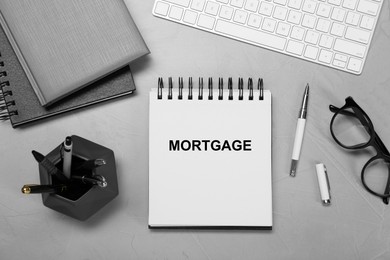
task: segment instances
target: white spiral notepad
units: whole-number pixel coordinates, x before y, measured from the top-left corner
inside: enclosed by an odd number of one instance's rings
[[[230,77],[225,87],[221,78],[213,89],[213,79],[210,78],[203,89],[203,80],[199,78],[199,84],[193,84],[191,77],[185,85],[180,77],[177,87],[173,88],[172,79],[166,87],[160,77],[158,87],[150,91],[149,160],[149,228],[156,228],[263,229],[272,229],[272,186],[271,163],[271,92],[262,88],[262,79],[254,88],[252,78],[245,82],[240,77],[237,88]]]

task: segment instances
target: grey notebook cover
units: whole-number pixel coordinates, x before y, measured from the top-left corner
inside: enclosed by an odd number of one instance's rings
[[[1,16],[0,21],[41,104],[47,106],[118,69],[127,65],[134,60],[149,53],[148,49],[131,17],[129,12],[123,0],[1,0],[0,5]]]
[[[42,107],[11,46],[0,25],[0,119],[10,119],[13,127],[17,127],[21,125],[84,107],[101,102],[128,95],[134,92],[135,86],[129,66],[123,68],[79,91],[63,99],[49,107]]]

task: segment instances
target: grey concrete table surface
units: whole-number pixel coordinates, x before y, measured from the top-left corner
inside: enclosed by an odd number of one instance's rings
[[[134,96],[88,108],[15,130],[6,121],[0,124],[1,177],[0,186],[0,259],[135,259],[390,259],[390,207],[364,190],[360,178],[360,170],[373,153],[352,153],[337,146],[330,135],[329,124],[332,114],[328,108],[328,104],[343,105],[346,97],[351,95],[368,113],[385,144],[390,148],[390,48],[390,4],[385,1],[362,75],[357,76],[315,64],[153,17],[151,12],[154,1],[126,0],[127,6],[151,51],[149,56],[131,65],[138,90]],[[157,79],[159,77],[185,77],[263,77],[266,88],[272,90],[273,100],[272,144],[273,148],[273,216],[274,226],[272,231],[224,231],[166,230],[154,231],[148,229],[148,120],[149,90],[157,85]],[[119,185],[119,196],[87,221],[81,222],[44,207],[40,196],[24,196],[19,190],[24,183],[39,183],[38,167],[30,152],[34,149],[46,154],[58,145],[66,135],[78,135],[110,148],[115,151]],[[292,178],[288,175],[296,123],[303,91],[307,82],[311,87],[307,125],[297,177]],[[314,166],[321,161],[327,166],[332,190],[332,206],[322,207]]]

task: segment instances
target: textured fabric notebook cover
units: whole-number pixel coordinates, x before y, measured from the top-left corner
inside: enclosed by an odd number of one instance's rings
[[[8,37],[42,105],[47,106],[116,70],[125,66],[134,60],[149,52],[123,0],[73,0],[69,1],[59,0],[0,0],[0,9],[2,16],[1,22]]]
[[[0,101],[0,112],[5,117],[10,119],[13,127],[66,112],[79,108],[133,93],[135,87],[129,66],[123,68],[98,81],[87,87],[47,108],[42,107],[12,48],[0,25],[0,72],[2,76],[0,79],[1,92],[0,90],[0,100],[2,96],[5,100]],[[9,115],[15,113],[16,110],[18,115]]]

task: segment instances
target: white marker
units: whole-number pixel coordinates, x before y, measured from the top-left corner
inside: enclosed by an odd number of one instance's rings
[[[329,181],[326,168],[324,164],[320,163],[321,164],[316,164],[316,169],[319,186],[320,190],[321,198],[323,205],[330,205],[331,203],[330,188]]]
[[[66,138],[63,144],[63,172],[65,176],[65,177],[69,179],[71,176],[71,171],[72,153],[72,147],[73,145],[71,137],[66,137]]]
[[[309,91],[309,84],[307,84],[305,90],[304,94],[301,108],[300,113],[298,119],[296,131],[295,135],[294,146],[292,156],[292,160],[290,172],[290,176],[294,177],[296,176],[296,172],[297,166],[299,160],[301,148],[302,144],[306,121]]]

